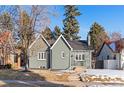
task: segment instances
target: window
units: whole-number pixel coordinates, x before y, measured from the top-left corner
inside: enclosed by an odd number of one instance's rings
[[[63,50],[61,53],[61,58],[64,58],[65,56],[65,54]]]
[[[78,60],[78,55],[76,55],[76,60]]]
[[[107,55],[107,60],[109,60],[109,55]]]
[[[85,60],[85,57],[82,53],[82,60]]]
[[[38,55],[38,60],[45,60],[46,58],[46,53],[44,52],[39,52]]]
[[[85,59],[85,55],[83,54],[76,54],[75,56],[75,60],[78,61],[84,61]]]
[[[116,60],[116,55],[114,55],[113,59]]]

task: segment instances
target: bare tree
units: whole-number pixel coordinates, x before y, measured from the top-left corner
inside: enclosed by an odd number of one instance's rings
[[[111,42],[115,42],[116,46],[116,50],[119,52],[124,48],[124,39],[123,41],[121,33],[117,32],[113,32],[111,35]]]
[[[24,55],[25,70],[27,71],[28,69],[27,65],[28,63],[28,48],[29,46],[33,41],[36,35],[37,34],[41,34],[41,30],[42,32],[46,26],[48,26],[50,23],[49,15],[51,14],[52,16],[52,10],[51,12],[48,6],[43,6],[33,5],[31,6],[9,6],[5,7],[7,6],[1,6],[0,8],[2,9],[3,7],[3,11],[0,12],[1,15],[4,11],[8,11],[8,13],[12,16],[14,23],[14,30],[13,32],[18,42],[18,43],[20,46]]]
[[[30,44],[31,44],[34,39],[35,35],[35,33],[41,31],[42,28],[42,30],[50,23],[48,15],[49,13],[49,11],[48,11],[46,6],[31,6],[31,11],[29,13],[25,11],[25,14],[24,11],[21,7],[18,7],[19,12],[20,16],[19,21],[19,28],[18,26],[19,30],[19,35],[21,43],[22,50],[24,54],[24,58],[25,68],[26,72],[28,69],[27,64],[28,66],[28,48]]]
[[[118,32],[113,32],[111,35],[111,41],[117,41],[121,39],[121,34]]]

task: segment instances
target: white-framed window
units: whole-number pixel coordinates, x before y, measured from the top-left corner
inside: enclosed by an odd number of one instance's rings
[[[38,57],[37,55],[38,59],[39,60],[46,60],[46,53],[44,52],[38,52]]]
[[[63,50],[61,53],[61,58],[64,58],[65,56],[65,54]]]
[[[85,55],[80,53],[81,54],[76,53],[78,54],[75,54],[75,61],[84,61],[85,59]]]

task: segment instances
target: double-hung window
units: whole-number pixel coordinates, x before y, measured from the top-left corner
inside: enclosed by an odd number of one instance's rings
[[[81,54],[76,53],[78,54],[75,54],[75,61],[84,61],[85,59],[85,55],[80,53]]]
[[[44,52],[38,52],[38,60],[46,60],[46,53]]]

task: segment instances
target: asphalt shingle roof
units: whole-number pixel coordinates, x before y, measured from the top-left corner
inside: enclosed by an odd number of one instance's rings
[[[87,42],[88,41],[82,40],[74,40],[70,41],[72,40],[67,40],[70,45],[73,49],[74,50],[85,50],[89,49]]]
[[[67,41],[73,49],[74,50],[86,50],[91,49],[90,46],[89,48],[86,40],[67,40]],[[48,43],[52,46],[55,42],[57,40],[52,39],[54,40],[48,40]]]

